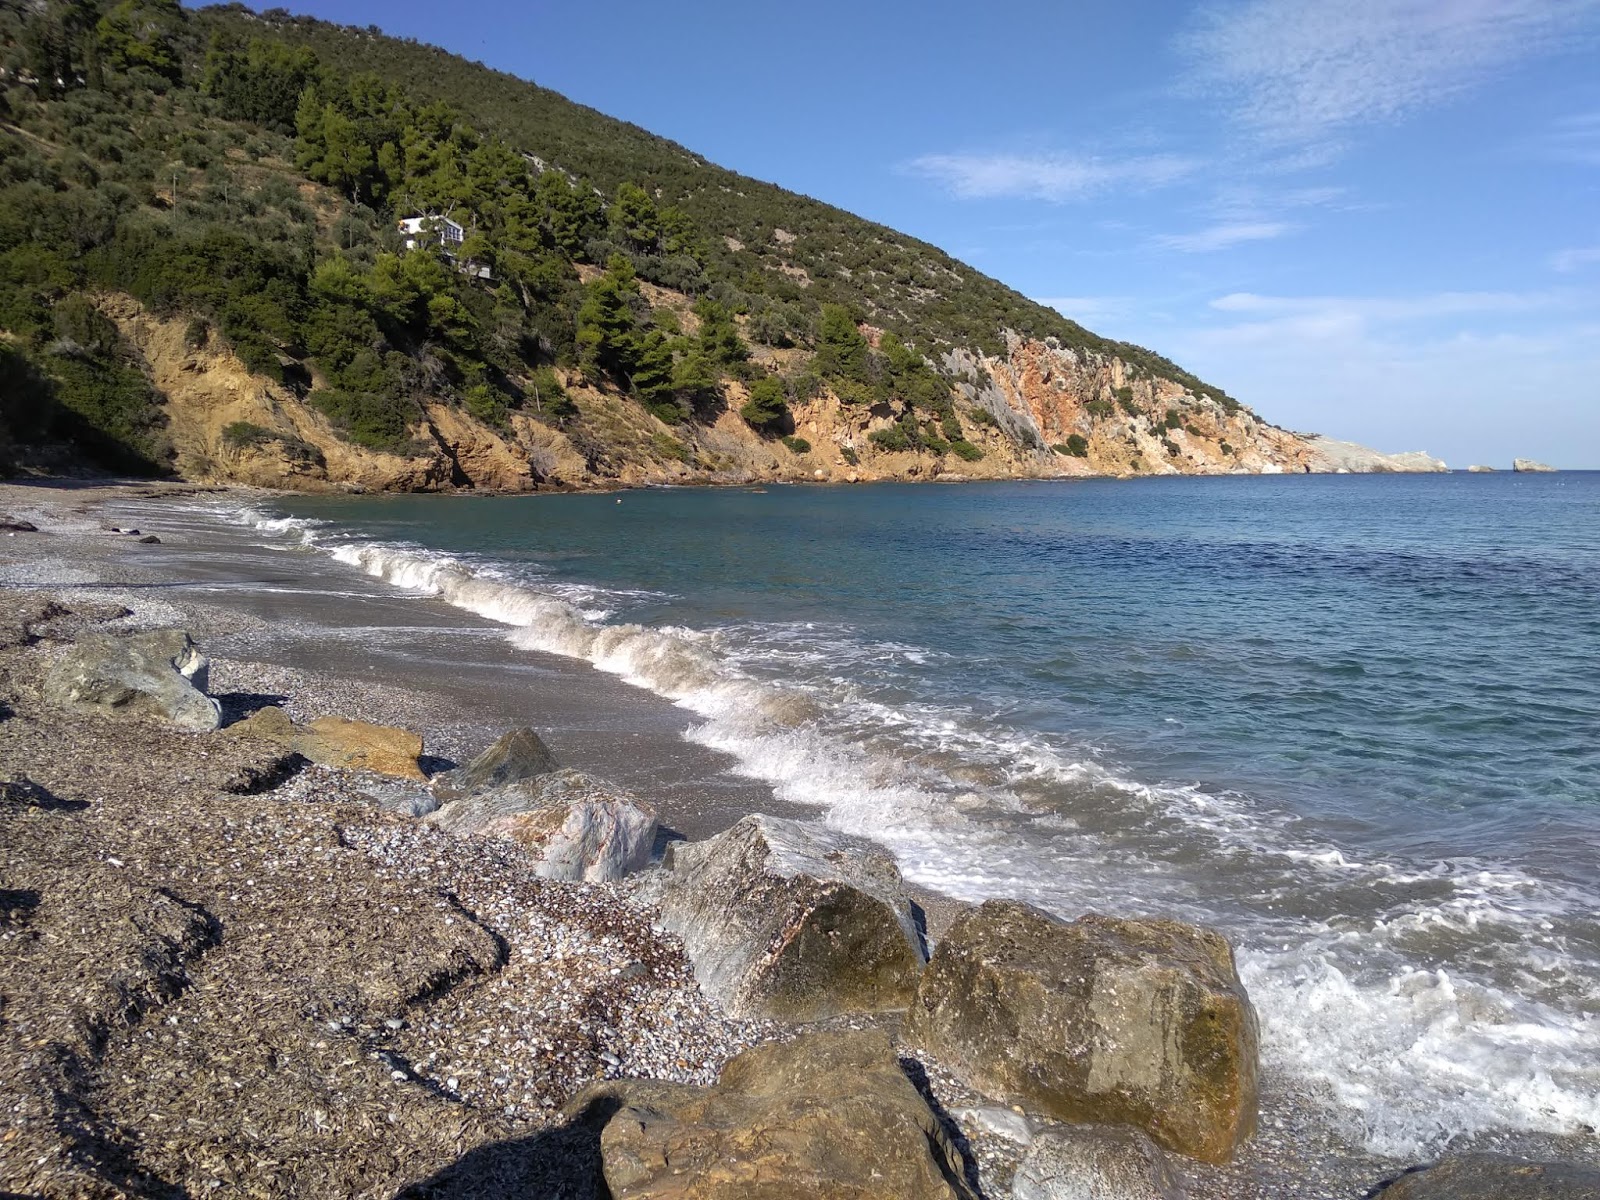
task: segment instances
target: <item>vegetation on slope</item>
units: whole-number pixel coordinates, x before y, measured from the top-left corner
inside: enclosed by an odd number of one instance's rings
[[[677,146],[534,86],[430,48],[274,11],[259,17],[238,6],[187,13],[172,0],[44,0],[0,13],[0,421],[17,441],[66,441],[116,469],[160,471],[169,459],[159,402],[112,325],[85,296],[127,291],[160,315],[185,315],[196,347],[218,336],[251,368],[298,390],[355,444],[404,453],[425,402],[452,401],[491,426],[519,407],[553,423],[580,421],[550,367],[557,364],[624,391],[669,425],[714,419],[725,406],[729,378],[746,384],[745,421],[768,436],[792,434],[787,404],[827,386],[847,405],[888,405],[896,423],[873,436],[883,447],[974,457],[950,381],[927,364],[950,346],[1000,353],[1004,329],[1121,357],[1135,368],[1226,399],[1153,353],[1101,339],[925,245],[817,202],[716,168]],[[447,213],[467,234],[446,253],[433,226],[407,251],[397,218]],[[694,331],[646,300],[640,281],[692,295]],[[799,350],[781,378],[754,360],[749,342]]]

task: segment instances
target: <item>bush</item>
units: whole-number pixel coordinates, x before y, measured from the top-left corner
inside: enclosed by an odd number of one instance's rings
[[[912,447],[911,439],[900,424],[874,430],[869,435],[869,440],[882,449],[895,452],[907,450]]]
[[[953,440],[949,445],[950,451],[965,461],[972,462],[978,461],[984,457],[984,452],[977,446],[963,439]]]
[[[1104,419],[1111,416],[1115,410],[1115,406],[1111,401],[1103,399],[1095,399],[1087,402],[1084,407],[1091,417]]]
[[[854,466],[859,465],[859,456],[853,448],[849,447],[841,447],[840,452],[841,456],[848,465]]]
[[[804,438],[794,435],[782,437],[782,443],[793,453],[799,455],[811,453],[812,448],[811,443]]]
[[[196,316],[188,322],[185,329],[184,340],[185,347],[191,351],[200,349],[207,344],[210,334],[210,323],[204,317]]]
[[[273,432],[259,425],[244,421],[237,421],[231,423],[224,428],[222,435],[223,441],[233,449],[244,449],[262,445],[274,439]]]
[[[782,426],[789,416],[783,384],[778,378],[768,376],[757,380],[749,387],[749,399],[740,409],[740,415],[751,427],[764,432],[772,431]]]
[[[1086,438],[1082,434],[1074,433],[1068,436],[1066,443],[1056,444],[1051,448],[1057,453],[1066,456],[1083,458],[1088,456],[1089,445]]]
[[[1131,387],[1127,386],[1115,388],[1114,392],[1118,404],[1126,415],[1130,417],[1138,416],[1140,411],[1134,401]]]

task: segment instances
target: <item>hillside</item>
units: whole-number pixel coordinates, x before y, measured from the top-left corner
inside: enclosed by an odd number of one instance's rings
[[[688,150],[527,83],[429,47],[317,21],[232,7],[185,11],[172,0],[39,0],[0,9],[0,459],[39,469],[100,468],[298,487],[509,488],[660,482],[1332,469],[1304,439],[1264,423],[1223,392],[1146,349],[1101,338],[925,244],[827,205],[715,167]]]

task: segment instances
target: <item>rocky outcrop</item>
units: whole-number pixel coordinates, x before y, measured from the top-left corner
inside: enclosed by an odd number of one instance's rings
[[[220,705],[204,693],[208,680],[209,662],[199,651],[188,633],[181,630],[163,630],[132,634],[89,634],[82,637],[45,676],[43,689],[46,700],[64,707],[87,709],[107,716],[155,719],[189,732],[207,732],[220,726]]]
[[[657,829],[656,812],[636,797],[606,781],[573,769],[559,769],[448,802],[425,819],[431,824],[457,834],[509,838],[532,850],[537,873],[548,878],[599,882],[614,881],[643,868],[650,861]]]
[[[1475,464],[1467,467],[1468,473],[1495,473],[1496,468],[1487,465]]]
[[[1020,902],[992,900],[958,917],[924,972],[906,1022],[906,1034],[977,1089],[1062,1120],[1132,1124],[1171,1149],[1211,1162],[1225,1162],[1254,1129],[1257,1111],[1257,1022],[1225,939],[1213,932],[1171,921],[1137,921],[1090,915],[1068,924]]]
[[[425,405],[405,454],[373,452],[348,442],[293,389],[253,373],[217,338],[209,335],[196,344],[184,318],[161,319],[124,294],[107,294],[97,301],[143,358],[153,381],[166,398],[167,425],[180,473],[192,479],[304,490],[427,491],[467,488],[513,492],[546,487],[644,486],[659,483],[1041,478],[1096,474],[1196,474],[1441,469],[1425,455],[1389,455],[1280,430],[1226,397],[1213,397],[1104,352],[1071,349],[1055,341],[1009,336],[998,358],[956,348],[938,363],[956,386],[955,417],[963,439],[982,453],[975,458],[923,449],[888,450],[871,437],[901,419],[897,404],[847,405],[827,390],[792,405],[794,431],[810,448],[756,432],[737,416],[745,385],[730,381],[725,407],[713,421],[668,427],[627,397],[569,378],[565,384],[579,414],[566,422],[546,422],[532,403],[491,427],[444,400]],[[690,300],[678,293],[650,286],[647,296],[693,325]],[[754,348],[759,364],[791,373],[802,365],[795,352]]]
[[[334,769],[361,770],[419,781],[426,779],[418,761],[424,749],[422,736],[412,731],[333,716],[321,717],[301,726],[294,723],[283,710],[269,705],[230,729],[237,734],[259,738],[285,747],[316,764]]]
[[[1554,473],[1556,469],[1538,461],[1525,458],[1516,458],[1513,462],[1513,471],[1520,473]]]
[[[663,926],[683,939],[701,988],[733,1014],[810,1022],[840,1013],[903,1010],[910,1001],[924,957],[916,916],[892,857],[879,845],[807,824],[758,814],[744,818],[724,833],[701,843],[676,843],[669,847],[653,897],[660,905]]]
[[[605,1183],[617,1200],[969,1200],[963,1163],[935,1115],[904,1074],[884,1033],[870,1032],[809,1032],[788,1043],[758,1047],[729,1060],[712,1089],[649,1081],[601,1084],[587,1090],[568,1107],[576,1113],[604,1101],[618,1108],[602,1129],[600,1144]]]
[[[1305,439],[1311,453],[1306,462],[1307,468],[1314,472],[1351,473],[1436,473],[1450,470],[1446,463],[1421,451],[1393,454],[1385,454],[1357,444],[1317,435],[1307,435]]]
[[[476,793],[493,790],[558,770],[560,765],[537,733],[526,727],[507,733],[465,766],[435,776],[431,782],[432,792],[442,802],[457,800]]]
[[[1449,1158],[1432,1166],[1402,1176],[1379,1193],[1383,1200],[1600,1200],[1600,1169],[1577,1164],[1529,1162],[1492,1154],[1470,1154]]]
[[[1045,1133],[1034,1138],[1012,1181],[1012,1200],[1185,1200],[1186,1194],[1168,1164],[1162,1151],[1143,1132],[1125,1125],[1079,1125]]]

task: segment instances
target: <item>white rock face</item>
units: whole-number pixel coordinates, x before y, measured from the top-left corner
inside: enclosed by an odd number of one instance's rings
[[[1513,463],[1513,471],[1520,473],[1553,473],[1556,469],[1540,462],[1524,458],[1516,458]]]
[[[1421,451],[1392,454],[1386,454],[1355,443],[1337,440],[1320,435],[1310,435],[1305,439],[1313,453],[1311,465],[1314,472],[1346,473],[1420,473],[1443,472],[1449,469],[1446,463]]]

